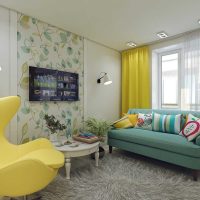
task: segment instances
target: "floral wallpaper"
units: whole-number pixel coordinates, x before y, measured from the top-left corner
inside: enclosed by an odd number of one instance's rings
[[[18,93],[21,97],[21,107],[18,113],[17,120],[18,118],[18,143],[24,143],[38,137],[48,137],[49,131],[46,127],[45,122],[43,118],[46,113],[50,115],[54,114],[62,123],[66,123],[67,127],[66,131],[69,135],[77,132],[77,130],[81,127],[83,119],[83,45],[83,37],[74,34],[55,27],[31,17],[22,14],[18,14],[18,29],[17,33],[18,45],[18,50],[17,54],[18,60]],[[64,71],[75,72],[79,74],[79,101],[71,102],[29,102],[28,97],[29,99],[29,79],[28,74],[29,66],[34,66],[59,70]]]

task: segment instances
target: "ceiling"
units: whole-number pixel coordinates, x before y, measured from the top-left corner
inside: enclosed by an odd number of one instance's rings
[[[139,45],[146,44],[158,40],[156,33],[164,30],[169,36],[173,36],[195,29],[200,28],[200,26],[197,22],[200,17],[200,0],[175,0],[171,1],[163,0],[0,0],[0,5],[23,13],[37,18],[48,23],[72,32],[117,50],[122,50],[127,49],[126,42],[132,41]]]

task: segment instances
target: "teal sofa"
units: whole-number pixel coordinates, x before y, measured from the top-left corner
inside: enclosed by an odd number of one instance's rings
[[[112,153],[112,147],[114,147],[146,156],[149,157],[178,165],[191,169],[192,169],[192,172],[194,180],[197,180],[198,176],[198,172],[200,169],[200,136],[196,138],[195,142],[188,142],[186,138],[183,137],[176,134],[172,134],[141,129],[131,128],[125,129],[113,129],[108,132],[108,138],[109,152]],[[129,109],[128,114],[139,113],[149,113],[154,112],[164,114],[186,114],[190,113],[197,117],[200,117],[200,112],[185,111],[171,110],[162,110],[140,109]]]

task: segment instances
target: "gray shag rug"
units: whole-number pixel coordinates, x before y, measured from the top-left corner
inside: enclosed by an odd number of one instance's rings
[[[71,180],[66,180],[64,176],[64,169],[62,169],[58,176],[50,185],[40,192],[40,194],[44,200],[200,200],[200,180],[197,182],[193,181],[190,172],[183,168],[139,156],[121,151],[115,151],[111,154],[106,154],[104,158],[99,161],[99,168],[95,167],[95,162],[88,157],[72,159]]]

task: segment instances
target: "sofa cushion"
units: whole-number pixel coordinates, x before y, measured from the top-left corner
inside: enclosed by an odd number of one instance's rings
[[[139,113],[138,116],[137,122],[135,126],[135,128],[142,129],[152,130],[152,113],[147,114]]]
[[[193,140],[199,135],[200,135],[200,119],[196,121],[189,121],[182,130],[180,134],[188,139],[188,141],[192,141]]]
[[[172,134],[166,134],[159,132],[153,132],[153,131],[138,129],[130,128],[128,129],[112,130],[108,132],[108,137],[111,138],[128,142],[135,143],[152,147],[165,150],[176,153],[194,157],[200,157],[200,146],[196,145],[192,142],[188,142],[187,139],[178,135]]]
[[[182,130],[187,122],[188,118],[188,115],[186,114],[181,114],[181,128],[180,126],[181,130]]]
[[[152,127],[153,131],[163,132],[170,133],[179,134],[180,130],[181,120],[181,114],[175,115],[166,115],[155,113],[153,113],[152,123]]]
[[[189,113],[187,118],[187,122],[191,121],[195,121],[199,120],[199,118],[194,116],[195,115],[193,115]]]
[[[130,121],[128,116],[125,116],[120,119],[114,122],[113,122],[112,126],[116,128],[126,128],[133,127],[132,123]]]
[[[125,114],[125,116],[128,116],[130,122],[131,122],[133,126],[134,128],[136,124],[138,119],[138,114]]]

